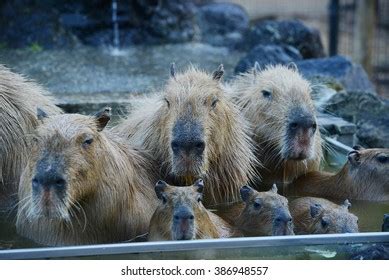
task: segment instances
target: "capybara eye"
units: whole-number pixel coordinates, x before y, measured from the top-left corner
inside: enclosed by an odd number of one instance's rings
[[[85,148],[90,145],[92,144],[94,139],[92,138],[88,138],[86,139],[85,139],[83,143],[83,147]]]
[[[179,216],[178,215],[174,215],[174,220],[178,221],[179,220]]]
[[[212,108],[215,108],[217,103],[219,100],[220,99],[217,99],[213,100],[213,101],[211,105]]]
[[[264,97],[266,98],[270,98],[272,94],[271,93],[271,92],[267,90],[263,90],[261,91]]]
[[[169,109],[170,107],[170,103],[167,98],[164,98],[164,100],[166,103],[168,107]]]
[[[317,128],[317,124],[315,122],[312,126],[313,133],[314,132],[315,132]]]
[[[259,202],[254,202],[253,206],[254,206],[255,209],[260,209],[261,205]]]
[[[329,221],[324,220],[323,218],[321,221],[321,224],[323,228],[327,227],[329,223],[327,222]]]
[[[290,128],[293,129],[297,129],[298,128],[298,124],[296,122],[292,122],[290,125]]]
[[[377,158],[377,160],[381,163],[388,163],[389,161],[389,157],[385,155],[379,155]]]

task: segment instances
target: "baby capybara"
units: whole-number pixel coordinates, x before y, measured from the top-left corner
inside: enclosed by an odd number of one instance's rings
[[[29,152],[28,142],[28,138],[38,124],[37,111],[38,107],[44,109],[46,113],[51,115],[61,113],[60,109],[54,105],[47,91],[34,82],[26,79],[20,75],[12,72],[4,66],[0,65],[0,161],[0,208],[9,208],[16,201],[17,195],[17,188],[22,170],[26,163],[26,158]]]
[[[251,134],[257,148],[257,157],[261,164],[257,169],[262,178],[260,189],[265,191],[273,183],[280,185],[290,182],[295,178],[310,171],[318,170],[322,156],[321,139],[317,123],[315,107],[310,95],[311,89],[310,83],[301,76],[297,70],[290,67],[280,65],[276,66],[269,66],[261,72],[256,65],[252,70],[239,76],[228,85],[226,89],[234,102],[239,106],[243,114],[249,122],[252,128]]]
[[[104,243],[128,240],[147,232],[150,219],[157,203],[153,190],[150,186],[154,180],[150,160],[145,153],[131,147],[126,139],[104,129],[110,118],[110,109],[107,108],[93,116],[87,116],[76,114],[65,114],[44,118],[32,137],[32,147],[27,165],[22,175],[19,190],[19,203],[16,226],[18,233],[39,243],[47,245],[66,245]]]
[[[205,182],[205,204],[210,205],[237,200],[239,196],[239,187],[247,182],[253,175],[253,164],[255,160],[253,149],[245,121],[233,103],[228,100],[222,88],[220,81],[224,71],[221,66],[211,75],[192,67],[183,73],[178,73],[172,68],[170,77],[162,93],[151,98],[147,98],[116,128],[120,133],[126,135],[132,141],[151,152],[158,162],[156,169],[160,170],[160,176],[169,183],[176,185],[191,185],[197,178],[203,178]]]
[[[359,200],[382,201],[389,201],[389,149],[363,149],[362,147],[356,146],[348,155],[348,160],[341,170],[336,174],[321,172],[311,172],[296,179],[292,184],[288,186],[287,193],[293,195],[306,195],[324,197],[338,199],[347,199],[347,198]]]
[[[200,239],[219,238],[235,236],[239,236],[239,232],[231,227],[227,222],[205,208],[202,203],[204,184],[200,178],[191,186],[180,187],[168,185],[165,181],[158,181],[155,187],[156,196],[160,199],[160,203],[150,221],[149,238],[150,241],[166,240],[187,240]]]
[[[230,207],[226,211],[220,212],[220,216],[238,229],[246,236],[261,236],[284,235],[294,235],[293,228],[292,217],[288,208],[288,200],[284,197],[278,194],[276,185],[273,185],[269,191],[265,192],[258,192],[250,187],[248,186],[243,186],[240,190],[241,197],[243,202]]]
[[[358,232],[358,217],[348,211],[351,206],[348,200],[345,200],[343,204],[338,205],[325,199],[312,197],[304,197],[296,199],[289,203],[289,207],[293,218],[296,234],[320,234],[343,233],[354,233]]]

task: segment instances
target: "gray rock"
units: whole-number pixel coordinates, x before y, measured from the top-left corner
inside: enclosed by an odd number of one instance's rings
[[[332,79],[343,85],[344,88],[349,91],[353,91],[357,90],[375,92],[374,87],[363,68],[358,64],[352,63],[350,60],[343,56],[333,56],[333,57],[303,60],[296,62],[296,64],[300,72],[308,79],[316,79],[321,78],[325,80]]]
[[[252,27],[241,47],[248,50],[259,44],[281,44],[290,45],[299,50],[304,59],[323,57],[324,55],[324,50],[318,30],[307,26],[298,20],[286,20],[282,21],[266,20],[258,23]]]
[[[237,44],[241,43],[242,40],[249,27],[249,18],[247,13],[241,6],[230,3],[211,3],[199,7],[196,18],[200,33],[201,41],[216,46],[225,46],[231,48],[235,48]]]
[[[292,46],[286,45],[281,46],[279,45],[263,45],[261,44],[252,49],[247,55],[240,60],[234,71],[236,73],[240,73],[245,72],[254,66],[254,63],[257,61],[262,68],[264,68],[268,65],[283,64],[289,64],[287,63],[298,61],[302,59],[302,57],[298,50]]]

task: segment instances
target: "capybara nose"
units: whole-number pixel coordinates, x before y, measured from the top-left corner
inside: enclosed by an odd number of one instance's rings
[[[289,128],[292,130],[296,130],[300,129],[307,130],[311,130],[314,132],[315,132],[317,128],[317,124],[315,120],[312,116],[297,116],[299,117],[295,117],[289,124]]]
[[[47,190],[52,189],[58,190],[62,190],[64,189],[66,185],[66,181],[63,176],[62,176],[58,174],[37,174],[32,180],[32,186],[33,190],[37,191],[41,189]]]
[[[292,218],[290,214],[286,213],[280,213],[276,216],[275,221],[278,223],[288,223],[292,221]]]
[[[190,141],[185,141],[175,140],[171,142],[171,146],[174,153],[178,153],[181,151],[183,151],[188,154],[192,152],[198,153],[199,154],[203,153],[203,152],[205,148],[205,142],[202,140],[198,139],[194,139]]]
[[[174,220],[177,221],[183,220],[187,220],[191,221],[194,220],[194,216],[192,212],[188,209],[185,207],[181,207],[175,212],[174,216]]]

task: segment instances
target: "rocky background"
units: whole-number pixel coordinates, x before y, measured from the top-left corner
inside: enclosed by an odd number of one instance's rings
[[[356,142],[366,147],[389,147],[389,101],[377,95],[373,86],[362,67],[353,63],[348,58],[340,56],[327,57],[318,30],[309,27],[299,20],[285,20],[265,19],[250,23],[247,13],[241,6],[229,3],[215,3],[211,1],[163,0],[120,0],[118,4],[121,46],[146,46],[195,42],[225,50],[223,55],[234,52],[242,55],[234,69],[235,74],[247,71],[257,60],[262,67],[270,64],[283,63],[281,64],[295,63],[304,76],[313,82],[316,97],[330,89],[334,94],[321,105],[321,111],[343,118],[356,125]],[[0,4],[0,50],[19,49],[27,49],[37,52],[48,50],[76,49],[82,46],[99,47],[110,45],[112,41],[111,1],[103,0],[2,0]]]

